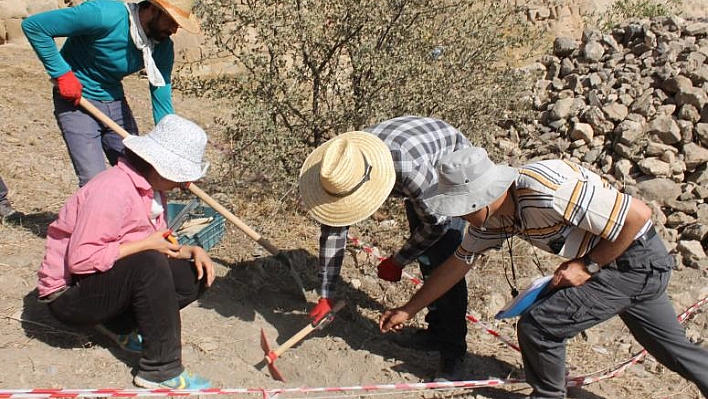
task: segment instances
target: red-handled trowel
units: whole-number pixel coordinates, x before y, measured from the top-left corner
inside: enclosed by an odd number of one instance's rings
[[[264,360],[253,366],[260,370],[267,365],[270,373],[274,379],[285,382],[285,379],[275,366],[274,362],[278,358],[287,350],[296,344],[313,331],[317,329],[322,329],[332,321],[336,312],[345,306],[345,301],[338,301],[330,311],[322,318],[309,324],[302,329],[277,348],[271,351],[264,329],[261,329],[261,346],[264,351]]]

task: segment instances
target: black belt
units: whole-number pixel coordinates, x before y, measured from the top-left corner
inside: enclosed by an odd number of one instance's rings
[[[643,235],[637,238],[630,244],[630,248],[642,242],[646,243],[647,242],[656,236],[657,234],[655,227],[652,225]]]

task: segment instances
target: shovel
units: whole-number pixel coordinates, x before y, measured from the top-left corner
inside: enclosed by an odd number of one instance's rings
[[[271,351],[264,329],[261,329],[261,346],[264,351],[264,359],[253,367],[260,370],[267,365],[270,373],[273,378],[280,381],[285,382],[285,379],[275,366],[274,362],[278,358],[287,350],[299,342],[314,330],[321,330],[333,321],[335,313],[342,309],[345,305],[345,301],[338,301],[328,313],[320,319],[309,324],[294,335],[276,349]]]
[[[299,275],[287,257],[280,250],[254,230],[251,228],[193,183],[189,182],[183,185],[213,209],[221,214],[243,232],[273,255],[277,259],[287,266],[299,289],[299,292],[304,300],[306,300],[306,293],[302,282]],[[128,132],[84,98],[82,97],[78,103],[94,117],[111,129],[124,139],[129,136]]]

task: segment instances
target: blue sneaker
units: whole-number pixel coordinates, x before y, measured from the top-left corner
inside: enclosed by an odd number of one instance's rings
[[[142,353],[142,337],[136,330],[128,334],[119,334],[114,332],[110,330],[102,324],[94,326],[96,330],[101,333],[112,339],[121,349],[131,352],[136,353]]]
[[[185,370],[180,375],[168,380],[160,382],[155,382],[147,380],[137,375],[134,378],[133,382],[136,386],[144,388],[153,389],[165,388],[174,389],[204,389],[211,388],[211,382],[205,378],[187,371]]]

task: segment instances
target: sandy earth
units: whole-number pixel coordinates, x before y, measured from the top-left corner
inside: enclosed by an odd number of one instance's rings
[[[254,202],[218,184],[220,151],[211,146],[207,155],[215,165],[212,176],[199,185],[257,231],[287,253],[309,291],[307,304],[299,298],[288,271],[237,229],[229,224],[224,240],[209,252],[218,263],[218,279],[207,295],[183,311],[183,354],[186,367],[209,378],[220,388],[338,387],[368,384],[417,382],[430,379],[437,365],[437,354],[402,349],[376,330],[381,309],[402,303],[414,290],[412,283],[387,284],[375,278],[376,260],[353,248],[345,260],[344,281],[339,291],[348,304],[330,326],[311,335],[275,362],[288,383],[275,382],[268,374],[253,367],[262,357],[258,336],[262,327],[275,347],[307,324],[306,313],[315,301],[317,226],[297,210],[283,208],[278,200]],[[46,229],[77,183],[52,113],[48,78],[28,46],[12,44],[0,47],[0,173],[10,188],[10,198],[16,208],[27,215],[20,224],[0,225],[0,389],[59,388],[129,388],[137,357],[122,352],[109,340],[90,329],[71,328],[56,321],[36,299],[35,274],[42,257]],[[574,390],[571,395],[578,398],[699,398],[697,389],[650,358],[614,378]],[[619,320],[612,320],[571,341],[568,362],[574,376],[611,368],[639,350]],[[469,275],[470,313],[504,335],[514,338],[513,321],[493,322],[493,315],[510,295],[503,276],[504,255],[492,255]],[[520,355],[483,330],[470,325],[467,365],[471,379],[522,377]],[[279,397],[343,397],[384,396],[400,398],[438,397],[519,398],[530,392],[525,383],[473,390],[421,391],[378,391],[359,396],[355,393],[321,394],[288,393]],[[675,273],[669,291],[681,311],[707,294],[706,279],[699,271],[685,268]],[[210,131],[214,117],[226,114],[222,105],[199,99],[186,98],[175,92],[176,111],[200,124],[211,134],[210,141],[220,143],[220,136]],[[374,243],[387,255],[402,241],[401,230],[372,220],[360,224],[352,233],[366,243]],[[133,76],[126,81],[129,99],[143,133],[152,127],[146,81]],[[539,273],[530,261],[534,254],[519,246],[516,259],[522,283]],[[690,337],[706,346],[708,320],[703,309],[688,324]],[[552,259],[540,256],[547,273],[555,268]],[[243,394],[238,397],[263,397],[259,394]]]

